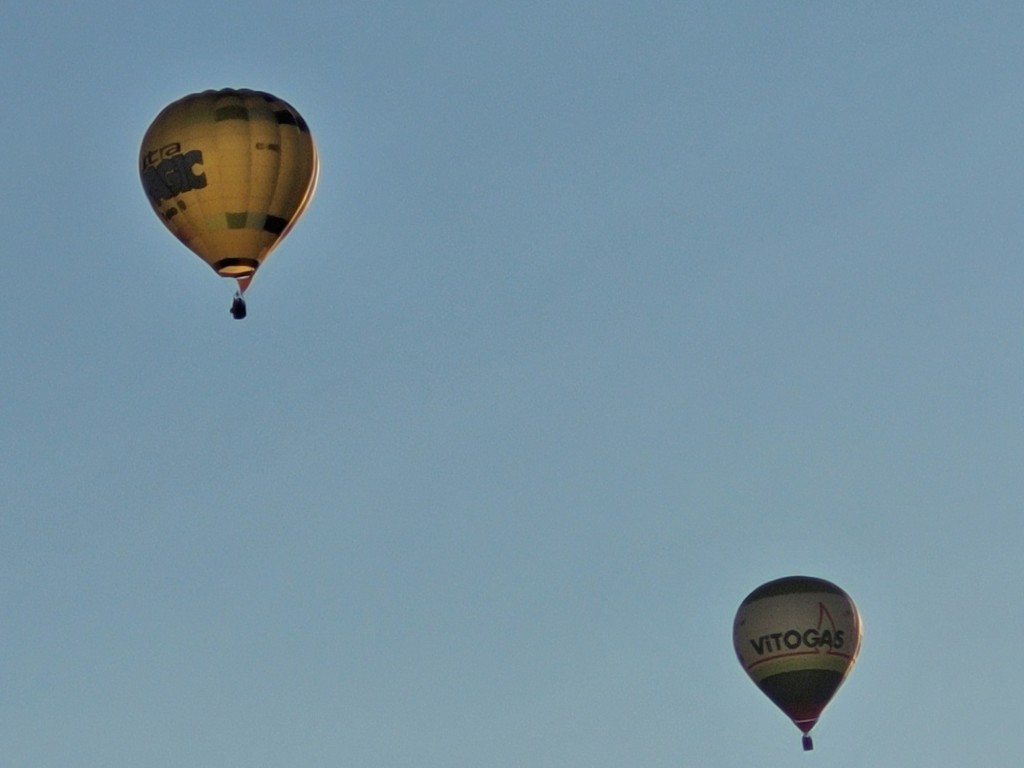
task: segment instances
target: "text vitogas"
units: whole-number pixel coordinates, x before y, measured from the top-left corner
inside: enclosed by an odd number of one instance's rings
[[[749,639],[755,652],[759,655],[786,650],[793,651],[803,647],[813,649],[824,647],[835,649],[842,648],[844,641],[844,630],[835,630],[810,628],[801,632],[795,629],[763,635],[756,639]]]

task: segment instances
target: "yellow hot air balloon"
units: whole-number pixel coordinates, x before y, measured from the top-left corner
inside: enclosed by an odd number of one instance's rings
[[[232,314],[240,320],[246,313],[243,295],[257,269],[295,223],[313,197],[318,173],[318,156],[306,120],[288,103],[263,91],[222,89],[188,95],[162,109],[145,134],[140,151],[140,176],[151,205],[166,227],[183,243],[222,276],[238,280]]]
[[[823,579],[803,576],[795,576],[775,580],[758,587],[743,600],[734,619],[733,638],[735,651],[742,666],[753,681],[794,723],[802,731],[804,750],[813,749],[813,743],[809,734],[822,712],[854,666],[862,640],[862,625],[859,613],[850,596],[837,586]]]

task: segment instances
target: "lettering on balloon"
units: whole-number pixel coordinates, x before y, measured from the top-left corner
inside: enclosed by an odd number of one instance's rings
[[[203,164],[203,156],[200,150],[181,151],[180,143],[173,143],[149,152],[143,157],[141,174],[145,190],[155,205],[194,189],[199,189],[207,186],[206,174],[195,170]]]
[[[802,648],[817,649],[821,648],[842,649],[844,642],[844,630],[835,630],[810,628],[801,632],[795,629],[763,635],[756,639],[749,639],[755,652],[759,655],[787,650],[792,651]]]

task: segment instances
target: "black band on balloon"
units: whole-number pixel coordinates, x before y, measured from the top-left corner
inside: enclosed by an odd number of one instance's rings
[[[296,112],[286,109],[280,109],[274,112],[276,121],[282,125],[291,125],[297,127],[300,131],[309,132],[308,126],[303,118]]]
[[[230,229],[259,229],[275,235],[283,234],[289,223],[289,219],[269,214],[254,214],[244,211],[240,212],[228,212],[224,214],[226,227]]]
[[[274,112],[275,118],[278,123],[284,125],[298,125],[295,116],[290,111],[281,109]]]
[[[800,593],[816,593],[835,594],[848,598],[845,592],[832,583],[820,578],[796,576],[778,579],[762,585],[749,594],[744,600],[741,607],[763,598]]]
[[[214,116],[214,121],[222,121],[239,119],[240,120],[250,120],[249,110],[245,107],[240,105],[225,105],[215,109]]]
[[[284,218],[270,215],[267,215],[263,227],[264,230],[273,234],[280,234],[284,231],[288,224],[288,220]]]

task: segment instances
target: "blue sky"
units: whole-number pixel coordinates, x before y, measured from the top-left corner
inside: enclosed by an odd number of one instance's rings
[[[7,766],[583,766],[776,765],[799,759],[843,766],[1018,766],[1021,758],[1019,645],[1024,434],[1024,355],[1022,9],[1016,5],[741,3],[183,3],[162,11],[130,2],[16,3],[0,25],[3,271],[0,287],[0,759]],[[162,106],[190,92],[226,86],[265,89],[289,101],[308,119],[322,157],[315,201],[253,283],[245,322],[229,317],[231,286],[183,248],[151,213],[137,177],[138,142]],[[857,600],[867,628],[860,662],[815,730],[816,752],[802,756],[797,730],[747,681],[731,650],[732,614],[759,583],[796,573],[835,581]]]

